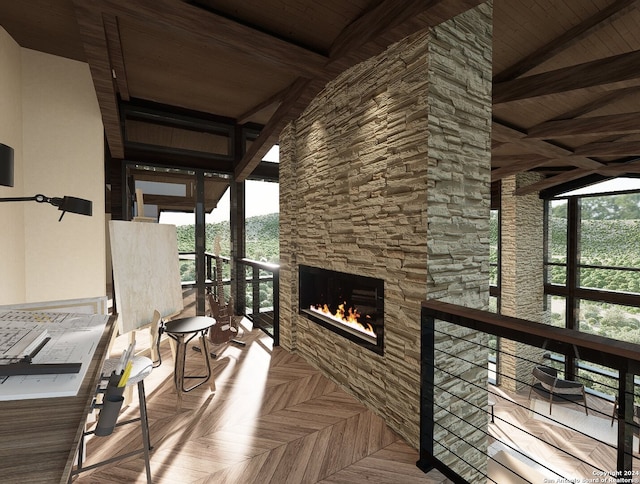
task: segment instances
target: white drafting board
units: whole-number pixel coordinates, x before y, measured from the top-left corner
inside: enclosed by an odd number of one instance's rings
[[[178,256],[176,227],[172,225],[121,221],[110,221],[109,226],[116,306],[119,317],[119,332],[123,334],[137,329],[152,322],[154,310],[158,310],[164,318],[183,310],[183,300]]]

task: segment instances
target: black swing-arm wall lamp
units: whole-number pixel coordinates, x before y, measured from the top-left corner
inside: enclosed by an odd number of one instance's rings
[[[61,198],[55,197],[51,198],[41,194],[30,197],[14,197],[0,198],[0,202],[35,201],[39,203],[48,203],[56,207],[63,212],[58,220],[60,221],[66,212],[75,213],[90,216],[92,215],[92,202],[89,200],[68,196]],[[13,149],[5,145],[0,143],[0,185],[13,187],[13,180]]]
[[[55,197],[51,198],[41,194],[30,197],[16,197],[0,198],[0,202],[33,201],[40,203],[48,203],[57,207],[63,212],[58,220],[60,221],[66,212],[68,212],[90,216],[92,215],[92,202],[89,200],[68,196],[64,196],[63,198]]]

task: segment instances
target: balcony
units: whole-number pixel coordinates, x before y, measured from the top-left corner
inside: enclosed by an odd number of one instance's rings
[[[640,463],[637,416],[640,392],[635,380],[640,371],[640,346],[633,344],[434,301],[422,303],[422,350],[421,443],[419,467],[425,470],[436,468],[456,482],[596,482],[588,479],[604,479],[597,482],[634,482],[640,472]],[[582,369],[597,365],[611,369],[607,374],[616,383],[607,387],[600,382],[597,392],[583,371],[561,367],[558,377],[579,380],[587,388],[586,411],[583,402],[555,401],[550,405],[549,400],[531,391],[533,366],[553,366],[555,361],[578,361]],[[499,336],[516,343],[517,351],[508,350],[501,353],[502,365],[489,365],[489,335]],[[500,386],[488,384],[490,371],[494,372]]]
[[[235,311],[251,320],[253,326],[262,330],[274,339],[274,343],[278,345],[279,293],[279,265],[244,258],[237,260],[238,268],[244,273],[240,293],[244,295],[234,302]],[[228,302],[230,298],[232,281],[229,275],[231,271],[228,267],[231,258],[206,252],[204,256],[205,278],[205,288],[218,298],[221,287]],[[196,252],[180,252],[179,256],[184,302],[183,316],[196,315],[196,282],[193,278],[196,272]],[[218,269],[223,269],[220,275]]]

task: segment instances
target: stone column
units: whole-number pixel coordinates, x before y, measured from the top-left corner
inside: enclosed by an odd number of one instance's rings
[[[429,162],[430,166],[427,205],[428,228],[427,299],[439,299],[470,308],[487,309],[489,298],[489,237],[491,138],[491,87],[492,9],[490,1],[433,29],[429,50]],[[486,464],[487,388],[487,335],[451,324],[441,322],[436,324],[435,344],[434,407],[434,456],[470,482],[481,482]]]
[[[501,314],[543,323],[544,294],[543,257],[544,202],[539,198],[537,193],[518,197],[514,193],[517,188],[528,185],[540,180],[540,175],[528,173],[502,179],[501,232]],[[500,345],[499,370],[501,377],[501,386],[507,391],[518,391],[524,389],[531,381],[531,371],[533,366],[540,361],[542,350],[509,340],[501,339]]]

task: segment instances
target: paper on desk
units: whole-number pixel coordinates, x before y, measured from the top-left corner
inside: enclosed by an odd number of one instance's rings
[[[11,310],[0,311],[0,329],[3,323],[15,325],[20,322],[26,325],[36,322],[45,329],[50,339],[44,347],[33,359],[33,363],[81,363],[80,372],[75,374],[29,375],[0,377],[0,401],[26,399],[71,396],[75,396],[80,388],[108,320],[109,316],[88,314],[35,312]]]

